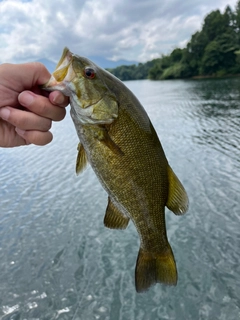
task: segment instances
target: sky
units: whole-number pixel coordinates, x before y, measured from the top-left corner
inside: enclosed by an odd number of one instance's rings
[[[47,59],[57,62],[61,55],[63,49],[66,45],[72,52],[85,57],[100,56],[114,61],[122,59],[141,62],[147,61],[165,54],[169,54],[175,47],[184,47],[191,38],[192,34],[200,30],[205,16],[213,10],[220,9],[222,13],[228,4],[234,10],[238,0],[48,0],[0,0],[0,63],[8,62],[17,63]]]

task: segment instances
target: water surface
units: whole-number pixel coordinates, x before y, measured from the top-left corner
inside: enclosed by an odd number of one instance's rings
[[[167,210],[166,215],[168,235],[178,266],[179,279],[177,287],[168,287],[158,284],[145,293],[136,294],[134,284],[134,269],[139,247],[138,235],[132,223],[125,231],[109,230],[102,225],[107,201],[107,196],[90,167],[80,176],[75,175],[75,163],[78,139],[69,115],[61,122],[53,125],[54,141],[46,147],[32,146],[0,150],[0,316],[0,320],[33,319],[57,319],[154,320],[158,319],[179,320],[206,319],[235,320],[240,318],[240,259],[239,255],[240,241],[240,129],[240,79],[160,81],[130,81],[125,83],[136,95],[145,107],[159,136],[170,164],[186,188],[190,199],[190,208],[186,215],[178,217]]]

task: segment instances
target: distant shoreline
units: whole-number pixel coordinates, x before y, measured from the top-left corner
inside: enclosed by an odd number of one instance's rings
[[[194,76],[188,79],[214,79],[229,78],[240,77],[240,73],[236,74],[232,74],[218,75],[204,75]]]

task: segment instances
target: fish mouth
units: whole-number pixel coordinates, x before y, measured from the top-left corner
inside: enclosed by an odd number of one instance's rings
[[[47,91],[56,91],[54,90],[61,91],[65,96],[70,96],[69,83],[74,79],[75,75],[75,73],[72,67],[73,54],[70,51],[66,46],[63,51],[62,55],[54,71],[51,76],[51,77],[47,83],[41,86],[41,88]]]

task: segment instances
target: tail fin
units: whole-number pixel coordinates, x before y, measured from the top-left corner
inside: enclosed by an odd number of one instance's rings
[[[170,246],[169,244],[167,250],[162,254],[147,252],[140,248],[136,265],[135,276],[135,284],[137,292],[142,292],[148,289],[152,285],[159,282],[169,285],[177,285],[177,270],[175,260]]]

